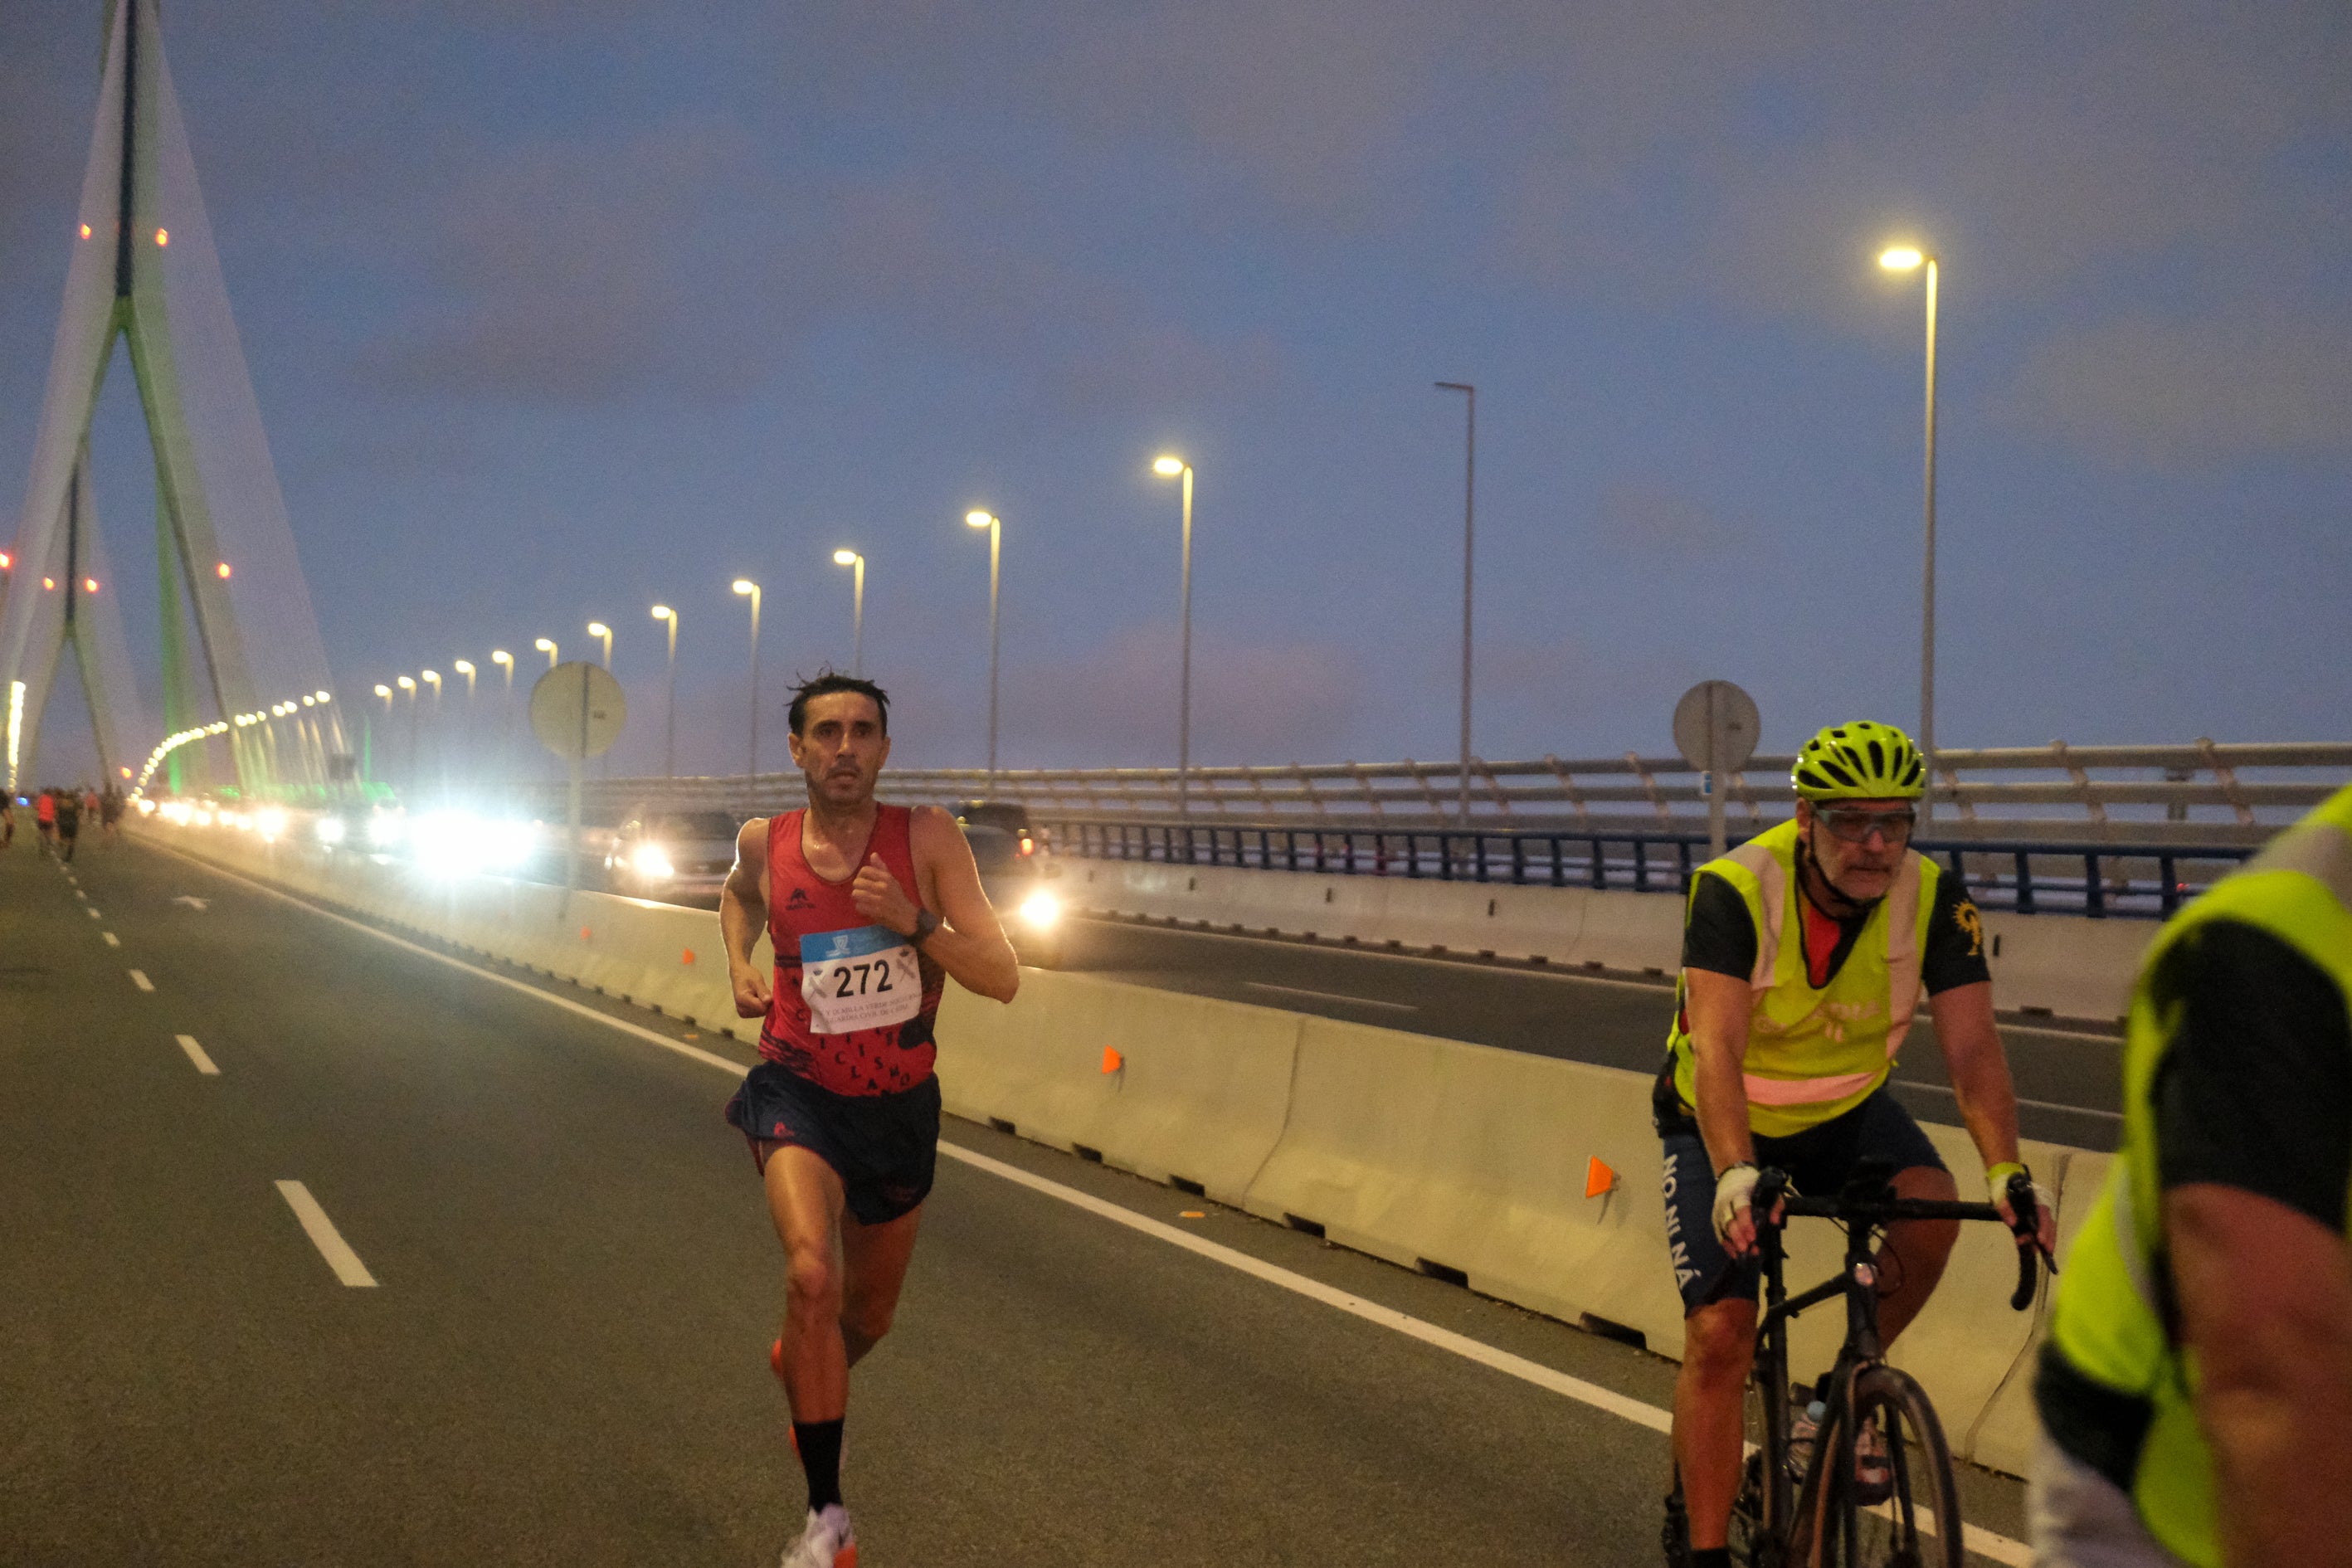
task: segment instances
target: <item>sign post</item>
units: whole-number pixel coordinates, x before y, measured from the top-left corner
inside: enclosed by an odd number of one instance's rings
[[[625,694],[618,681],[603,668],[582,659],[560,664],[539,678],[530,695],[530,715],[533,731],[549,750],[567,761],[569,773],[566,892],[578,889],[583,807],[583,765],[585,760],[606,753],[621,733],[627,711]]]
[[[1701,773],[1708,806],[1709,858],[1721,857],[1727,849],[1725,776],[1742,769],[1754,755],[1760,730],[1760,718],[1755,700],[1738,686],[1727,680],[1709,679],[1690,688],[1677,702],[1673,718],[1673,734],[1683,758]]]

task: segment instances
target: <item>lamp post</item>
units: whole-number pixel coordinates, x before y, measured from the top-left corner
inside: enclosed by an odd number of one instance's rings
[[[1472,763],[1473,615],[1475,520],[1475,390],[1473,384],[1438,381],[1436,388],[1465,394],[1466,401],[1465,548],[1463,620],[1461,668],[1459,813],[1465,829],[1470,823],[1470,780]]]
[[[665,757],[665,778],[675,778],[675,746],[676,658],[678,626],[677,612],[668,605],[652,605],[652,617],[667,623],[667,692],[666,703]]]
[[[415,788],[418,772],[418,761],[416,680],[409,675],[402,674],[396,678],[396,684],[410,700],[409,749],[406,759],[409,782],[408,786],[412,791]]]
[[[1183,458],[1165,454],[1155,460],[1152,471],[1163,477],[1181,478],[1181,556],[1180,603],[1181,639],[1178,805],[1180,816],[1189,815],[1189,747],[1192,630],[1190,614],[1192,565],[1192,506],[1194,470]]]
[[[463,731],[463,769],[469,789],[476,784],[475,771],[472,763],[476,729],[476,707],[475,699],[478,668],[471,660],[461,658],[454,662],[453,668],[466,678],[467,694]]]
[[[442,695],[442,678],[437,671],[427,668],[420,671],[420,679],[431,685],[434,697],[436,742],[443,793],[446,797],[447,792],[446,731],[443,714]]]
[[[502,776],[511,776],[512,691],[515,669],[514,657],[508,650],[497,649],[491,653],[492,662],[502,667],[505,678],[501,711],[500,770]]]
[[[833,557],[835,564],[852,568],[853,574],[853,676],[862,677],[862,609],[866,562],[862,554],[848,549],[837,549]]]
[[[759,647],[761,594],[760,585],[747,578],[738,578],[732,584],[733,593],[750,598],[750,689],[749,759],[747,772],[747,790],[756,791],[759,697]]]
[[[1926,319],[1924,452],[1925,528],[1919,744],[1928,775],[1919,808],[1922,823],[1932,820],[1936,759],[1934,704],[1936,521],[1937,353],[1938,269],[1937,258],[1915,247],[1898,246],[1884,250],[1878,259],[1883,268],[1905,273],[1925,267],[1925,315]]]
[[[558,644],[551,639],[542,637],[535,640],[534,647],[537,650],[546,653],[549,659],[549,668],[551,671],[557,667],[559,656]]]
[[[588,634],[602,640],[604,668],[609,672],[612,666],[613,634],[610,626],[600,621],[591,621],[586,627]]]
[[[372,715],[363,713],[362,752],[362,778],[373,772]],[[383,699],[385,704],[388,726],[392,716],[394,693],[392,688],[378,682],[373,689],[374,694]]]
[[[990,550],[990,646],[987,763],[989,791],[994,793],[998,760],[999,619],[1002,519],[985,510],[974,509],[966,515],[968,527],[988,529]]]

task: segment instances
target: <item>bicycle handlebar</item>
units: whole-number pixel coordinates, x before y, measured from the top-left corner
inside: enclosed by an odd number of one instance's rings
[[[1830,1199],[1808,1197],[1790,1193],[1787,1173],[1775,1169],[1762,1172],[1752,1202],[1752,1213],[1769,1216],[1777,1206],[1782,1217],[1820,1217],[1875,1226],[1904,1220],[1998,1221],[2002,1217],[1995,1204],[1901,1198],[1883,1184],[1874,1190],[1858,1186]],[[2040,1266],[2046,1265],[2053,1275],[2058,1271],[2053,1258],[2041,1248],[2038,1237],[2040,1206],[2029,1176],[2012,1175],[2006,1189],[2016,1221],[2011,1226],[2019,1252],[2018,1281],[2010,1301],[2013,1310],[2025,1310],[2035,1296]]]

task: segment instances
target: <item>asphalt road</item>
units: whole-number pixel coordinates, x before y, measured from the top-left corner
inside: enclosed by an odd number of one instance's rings
[[[1113,979],[1647,1072],[1661,1064],[1674,1006],[1671,983],[1633,977],[1600,977],[1522,964],[1428,959],[1330,943],[1232,935],[1124,921],[1073,919],[1065,931],[1061,967]],[[2120,1130],[2120,1042],[2114,1035],[2053,1028],[2011,1018],[2001,1026],[2027,1136],[2110,1151]],[[1956,1106],[1924,1007],[1896,1068],[1895,1091],[1923,1121],[1958,1123]]]
[[[22,840],[0,862],[0,1560],[12,1564],[751,1564],[773,1562],[802,1500],[765,1353],[781,1300],[781,1261],[745,1152],[718,1115],[742,1048],[599,998],[457,964],[150,848],[91,846],[71,880]],[[1653,1357],[1176,1193],[964,1123],[953,1123],[896,1333],[855,1376],[845,1481],[869,1568],[903,1564],[1633,1564],[1653,1563],[1670,1367]],[[299,1181],[372,1286],[343,1284],[278,1184]],[[1971,1521],[2018,1534],[2018,1487],[1972,1475]],[[1209,1258],[1171,1243],[1171,1233],[1232,1250]]]

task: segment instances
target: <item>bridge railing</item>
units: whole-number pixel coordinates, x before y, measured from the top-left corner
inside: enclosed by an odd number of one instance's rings
[[[1393,829],[1330,829],[1283,825],[1064,820],[1040,818],[1060,852],[1087,858],[1347,876],[1378,876],[1513,885],[1680,893],[1706,856],[1706,835],[1688,831],[1504,832]],[[1958,878],[1980,905],[2024,913],[2071,913],[2092,918],[2169,916],[2189,897],[2255,853],[2252,847],[2197,845],[2092,846],[2029,840],[1935,840],[1916,845]]]

